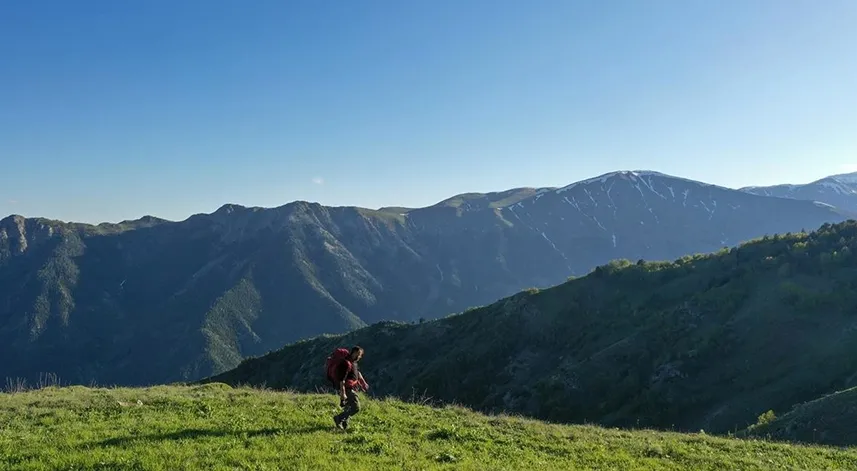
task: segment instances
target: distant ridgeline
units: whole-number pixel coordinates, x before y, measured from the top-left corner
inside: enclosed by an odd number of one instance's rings
[[[135,385],[198,379],[234,368],[245,357],[263,354],[288,343],[326,333],[341,333],[382,321],[416,322],[490,303],[531,287],[550,287],[615,259],[673,260],[688,254],[713,252],[762,235],[811,229],[847,218],[840,210],[811,201],[761,196],[652,172],[616,172],[560,188],[516,189],[498,193],[460,195],[423,209],[389,208],[373,210],[295,202],[272,210],[228,205],[211,214],[198,214],[178,223],[152,218],[95,226],[13,216],[0,220],[0,359],[0,377],[37,379],[40,373],[56,373],[63,382]],[[591,378],[571,379],[635,343],[638,327],[627,309],[652,309],[668,301],[651,298],[652,287],[613,286],[597,290],[601,272],[582,284],[592,290],[590,303],[605,303],[579,322],[592,322],[597,331],[587,332],[582,323],[564,332],[563,352],[571,345],[608,347],[601,341],[621,342],[588,362],[569,364],[575,372],[556,381],[589,381],[605,386],[623,371],[640,371],[632,364],[646,360],[663,366],[664,382],[673,371],[686,372],[671,358],[634,357],[620,368],[594,372]],[[565,411],[576,403],[557,405],[548,400],[557,389],[543,384],[518,395],[478,389],[474,397],[498,407],[507,405],[532,411],[548,406],[560,416],[604,417],[618,406],[607,401],[586,405],[586,411]],[[497,358],[502,370],[509,362],[537,375],[542,362],[523,349],[520,358]],[[598,319],[613,317],[617,330],[605,333]],[[621,377],[622,384],[645,384],[649,377]],[[646,407],[653,400],[623,403],[623,407]],[[630,300],[629,288],[647,300]],[[665,396],[657,398],[670,404],[681,399]],[[656,292],[671,300],[658,281]],[[801,289],[815,289],[796,280]],[[696,322],[707,327],[709,317]],[[717,424],[722,413],[710,417]],[[633,417],[650,414],[643,409]],[[676,274],[678,269],[657,270]]]

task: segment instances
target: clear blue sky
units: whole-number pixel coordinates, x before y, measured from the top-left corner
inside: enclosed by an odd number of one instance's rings
[[[150,214],[177,220],[228,203],[274,207],[298,199],[333,205],[427,205],[459,192],[500,190],[520,186],[555,186],[618,169],[650,169],[728,186],[808,181],[857,167],[857,0],[561,0],[303,1],[29,0],[0,2],[0,216],[11,213],[89,222],[116,221]]]

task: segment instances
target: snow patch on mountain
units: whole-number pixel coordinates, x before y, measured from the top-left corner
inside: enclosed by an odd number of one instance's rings
[[[563,257],[563,259],[567,260],[566,256],[563,252],[559,250],[552,240],[542,231],[541,234],[544,239],[551,245],[553,249]]]
[[[827,181],[822,181],[818,182],[818,184],[835,192],[840,195],[857,194],[857,191],[846,183],[841,182],[834,179],[831,179]]]

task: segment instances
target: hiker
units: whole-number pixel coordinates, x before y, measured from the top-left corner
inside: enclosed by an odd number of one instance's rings
[[[335,426],[340,429],[347,430],[350,417],[357,414],[360,409],[359,398],[355,389],[368,390],[368,385],[358,369],[358,364],[364,353],[363,347],[355,346],[349,350],[344,348],[337,348],[327,360],[327,376],[332,385],[338,390],[340,398],[340,405],[344,410],[333,418]]]

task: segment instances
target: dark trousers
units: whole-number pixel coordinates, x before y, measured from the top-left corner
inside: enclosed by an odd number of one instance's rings
[[[359,398],[355,391],[351,389],[346,389],[346,398],[343,411],[335,417],[336,422],[342,423],[342,425],[347,427],[350,417],[357,414],[360,410]]]

